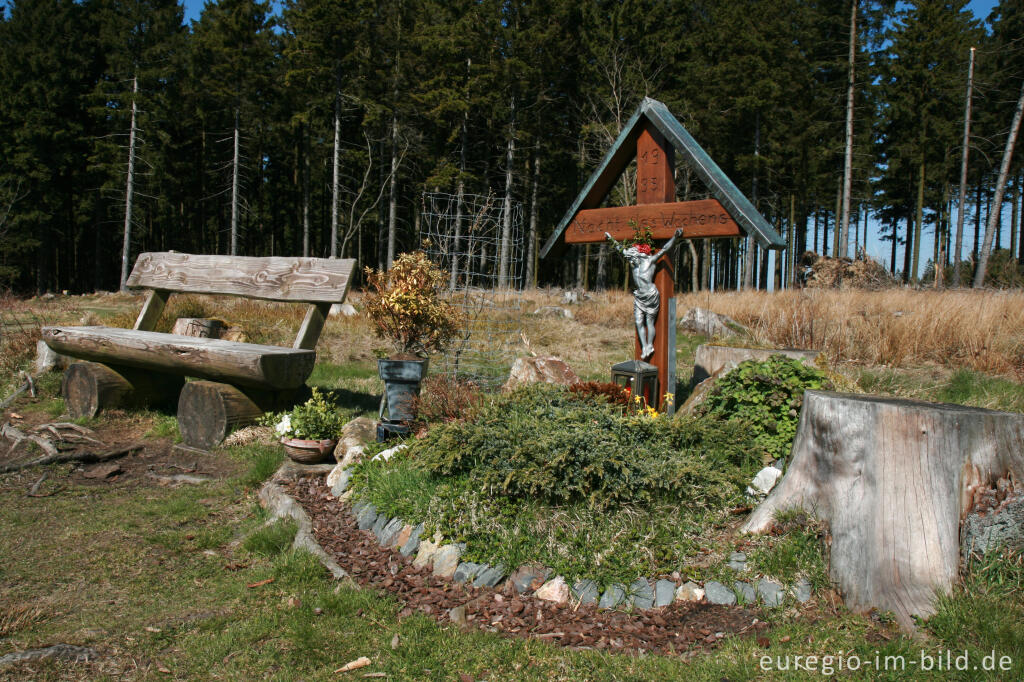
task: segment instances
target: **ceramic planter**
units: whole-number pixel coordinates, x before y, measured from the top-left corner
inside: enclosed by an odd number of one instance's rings
[[[415,418],[414,399],[419,395],[421,383],[427,372],[428,364],[428,359],[404,360],[378,359],[378,366],[379,374],[385,385],[385,396],[389,419],[393,422],[406,422],[411,421]]]
[[[315,464],[327,461],[331,456],[335,448],[337,441],[331,439],[313,440],[282,438],[281,442],[284,446],[286,452],[293,461],[304,464]]]

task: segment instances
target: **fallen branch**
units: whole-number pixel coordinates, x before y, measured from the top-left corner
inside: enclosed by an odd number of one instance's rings
[[[14,402],[14,400],[29,388],[29,384],[27,381],[18,388],[9,396],[3,400],[0,404],[0,410],[4,409]]]
[[[28,497],[37,497],[39,488],[48,476],[48,472],[44,472],[40,478],[33,484],[27,494]]]
[[[58,455],[58,451],[50,441],[35,434],[26,434],[9,423],[5,423],[0,429],[0,437],[4,437],[12,440],[12,445],[9,450],[10,451],[24,440],[29,440],[35,443],[45,452],[50,456],[54,456]],[[1,469],[0,473],[4,473]]]
[[[120,458],[145,448],[141,443],[101,453],[85,452],[62,454],[56,454],[15,465],[10,465],[0,468],[0,474],[16,471],[32,467],[53,464],[60,464],[69,462],[90,463],[103,462]]]

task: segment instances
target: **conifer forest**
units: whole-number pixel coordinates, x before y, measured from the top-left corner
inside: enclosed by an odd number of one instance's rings
[[[624,263],[602,244],[572,246],[553,258],[537,254],[644,96],[662,100],[790,245],[777,259],[738,239],[695,242],[677,250],[677,288],[790,287],[804,252],[855,257],[873,244],[875,257],[905,282],[931,282],[938,264],[953,274],[942,281],[969,286],[980,261],[1016,265],[1024,256],[1020,214],[1024,161],[1020,143],[1007,164],[1024,91],[1024,5],[1018,0],[999,0],[989,16],[975,17],[964,0],[490,0],[226,0],[207,3],[197,20],[188,22],[178,0],[11,0],[0,4],[0,288],[21,292],[116,290],[140,251],[358,258],[360,266],[386,268],[399,253],[418,248],[424,192],[487,195],[520,203],[523,219],[521,284],[621,288]],[[681,164],[675,172],[679,200],[706,198],[706,188]],[[636,194],[627,171],[609,201],[631,205]]]

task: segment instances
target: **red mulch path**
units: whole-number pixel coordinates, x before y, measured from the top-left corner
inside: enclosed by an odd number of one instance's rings
[[[431,576],[431,570],[413,568],[412,559],[380,546],[372,532],[358,530],[348,505],[333,499],[320,479],[305,479],[299,482],[282,484],[310,515],[316,540],[359,585],[388,591],[404,602],[399,619],[418,611],[442,623],[450,622],[449,609],[465,605],[466,626],[511,636],[539,638],[573,648],[590,649],[615,649],[672,654],[713,647],[726,635],[753,636],[767,629],[767,624],[757,619],[757,612],[748,608],[719,606],[705,603],[678,602],[666,607],[628,613],[614,610],[598,610],[595,605],[559,605],[529,596],[516,594],[510,585],[500,589],[474,587]]]

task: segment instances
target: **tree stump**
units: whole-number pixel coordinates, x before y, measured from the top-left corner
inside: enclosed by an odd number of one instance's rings
[[[763,532],[770,528],[778,511],[800,506],[831,525],[831,575],[852,610],[865,611],[873,607],[893,612],[903,627],[913,629],[915,615],[926,617],[933,613],[936,591],[948,593],[960,574],[960,525],[969,510],[975,490],[995,484],[1001,477],[1021,480],[1024,475],[1024,415],[954,405],[807,390],[786,476],[743,525],[742,532]]]
[[[132,405],[171,406],[184,384],[183,377],[91,362],[75,362],[65,372],[62,384],[62,392],[69,415],[73,418],[94,417],[105,408]]]
[[[208,449],[222,442],[233,430],[255,422],[265,412],[256,401],[238,388],[227,384],[208,381],[192,381],[187,383],[181,392],[178,404],[178,418],[179,430],[185,444],[197,448]]]

